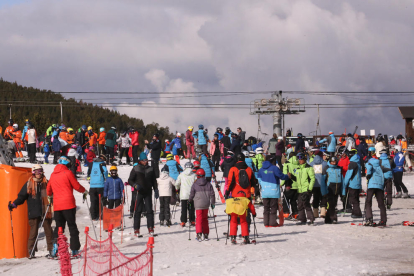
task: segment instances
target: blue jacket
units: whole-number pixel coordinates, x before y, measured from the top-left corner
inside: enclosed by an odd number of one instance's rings
[[[389,158],[387,154],[383,153],[383,155],[382,153],[379,159],[380,161],[380,166],[386,169],[392,169],[392,165],[393,165]],[[392,170],[391,170],[384,172],[384,178],[387,179],[391,179],[393,178],[393,174]]]
[[[327,151],[330,152],[335,152],[336,148],[336,146],[337,142],[335,137],[334,134],[330,134],[328,137],[323,139],[318,142],[318,144],[326,142],[328,143]]]
[[[405,160],[405,158],[402,152],[400,152],[394,156],[394,162],[396,166],[393,170],[395,172],[403,172],[403,168]]]
[[[170,153],[170,143],[165,143],[164,153],[165,152],[166,153]]]
[[[54,136],[53,135],[54,139],[52,143],[52,150],[55,152],[59,152],[61,148],[61,144],[58,138],[58,136]]]
[[[177,180],[177,178],[179,175],[183,170],[181,166],[174,160],[168,160],[165,166],[168,166],[169,174],[169,176],[175,180]]]
[[[203,129],[199,129],[199,130],[193,133],[193,137],[197,139],[198,139],[198,145],[206,145],[208,140],[209,140],[209,138],[207,134],[205,133]]]
[[[82,148],[79,144],[77,147],[77,151],[78,155],[82,155]]]
[[[169,147],[170,147],[170,151],[172,148],[173,154],[173,155],[177,155],[177,150],[180,149],[181,149],[181,142],[180,138],[176,137],[176,138],[172,140]]]
[[[289,179],[288,175],[283,174],[281,170],[277,167],[272,164],[268,161],[264,161],[262,167],[258,173],[258,181],[262,188],[261,193],[262,198],[280,198],[280,180],[287,180]]]
[[[109,177],[105,180],[104,187],[104,191],[103,196],[108,198],[108,200],[111,199],[121,199],[123,195],[123,191],[124,187],[122,180],[118,177],[114,178],[113,177]]]
[[[215,169],[215,168],[211,160],[207,159],[207,158],[203,153],[201,156],[200,164],[200,168],[202,168],[205,172],[205,177],[212,177],[212,170],[214,173]]]
[[[382,170],[380,166],[380,161],[377,159],[373,158],[372,157],[366,165],[367,171],[368,187],[368,189],[374,189],[372,188],[384,190],[384,175]]]
[[[367,156],[368,156],[368,146],[365,141],[364,141],[360,143],[357,148],[357,152],[360,158],[360,161],[363,161],[363,158]]]
[[[251,168],[253,172],[257,172],[257,169],[254,164],[252,159],[250,158],[245,158],[245,162],[247,165],[247,166]]]
[[[106,164],[103,160],[99,158],[95,158],[89,165],[88,173],[87,176],[90,177],[90,188],[104,188],[105,178],[107,177],[108,173],[106,166]]]
[[[323,173],[324,170],[327,166],[327,162],[322,159],[319,155],[316,155],[313,160],[309,165],[313,167],[315,174],[315,182],[313,187],[317,187],[321,188],[321,191],[322,195],[326,195],[328,193],[328,189],[327,189],[325,176]]]
[[[328,188],[330,184],[335,184],[337,183],[341,185],[338,192],[342,194],[343,191],[342,190],[343,178],[341,170],[341,168],[336,165],[331,165],[329,162],[328,165],[325,170],[326,178],[326,184]]]
[[[22,138],[23,140],[28,129],[28,127],[26,124],[23,129],[22,136]]]
[[[216,134],[218,135],[218,140],[221,140],[223,138],[223,134],[218,132],[217,132],[213,135],[217,135]]]
[[[50,152],[50,148],[48,144],[47,145],[45,142],[44,147],[43,149],[44,153],[49,153]]]
[[[347,172],[346,173],[344,180],[343,190],[343,194],[345,194],[345,190],[348,186],[349,184],[349,188],[356,189],[362,189],[361,180],[361,166],[360,159],[358,155],[355,155],[351,157]]]

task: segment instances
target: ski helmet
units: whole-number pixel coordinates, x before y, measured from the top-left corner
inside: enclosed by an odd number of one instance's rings
[[[302,133],[298,133],[297,136],[299,138],[301,138],[303,136]]]
[[[8,122],[9,125],[13,125],[13,123],[14,123],[12,119],[9,119]]]
[[[73,132],[73,128],[67,128],[68,133],[69,132]]]
[[[82,125],[81,129],[82,127],[82,130],[87,130],[87,126],[86,125]]]
[[[190,126],[189,125],[188,130],[193,131],[194,127],[192,126]]]
[[[216,131],[218,132],[222,132],[224,130],[222,128],[218,127],[217,127]]]
[[[108,160],[107,159],[105,155],[104,154],[100,154],[99,157],[101,159],[104,161]]]
[[[187,168],[193,169],[194,166],[193,165],[191,162],[186,162],[188,163],[185,163],[184,167]]]
[[[197,178],[201,178],[205,176],[205,171],[204,170],[200,168],[200,170],[199,168],[196,172]]]
[[[176,135],[177,137],[181,137],[181,133],[177,133]]]
[[[71,148],[76,149],[77,149],[77,146],[76,145],[72,145]]]
[[[93,151],[94,149],[93,145],[92,147],[91,145],[89,148],[90,151]]]
[[[112,130],[116,130],[116,127],[114,126],[111,127]]]
[[[249,152],[248,151],[244,151],[242,152],[245,157],[249,157]]]
[[[395,146],[395,150],[396,152],[400,152],[402,148],[401,146]]]
[[[337,159],[335,156],[332,156],[329,160],[330,163],[333,163],[331,162],[337,163],[338,160]]]
[[[152,136],[155,137],[158,139],[159,137],[159,133],[156,133]]]
[[[103,128],[102,126],[99,130],[100,132],[104,132],[105,130],[104,126]]]
[[[264,152],[262,147],[258,147],[257,149],[256,147],[256,154],[262,154]]]
[[[298,160],[302,160],[306,158],[306,156],[302,153],[301,152],[296,155],[296,156]]]
[[[90,126],[89,125],[87,129],[88,131],[94,129]]]
[[[166,157],[167,160],[173,160],[174,157],[173,154],[168,154]]]
[[[236,157],[237,161],[237,162],[244,161],[245,161],[245,157],[242,153],[238,153]]]
[[[373,152],[375,152],[375,147],[370,147],[369,146],[368,151]]]
[[[18,124],[13,124],[13,128],[18,129]]]
[[[381,154],[385,154],[383,153],[387,154],[387,150],[386,149],[382,149],[379,153]]]
[[[254,151],[250,151],[249,154],[250,157],[254,157],[255,156],[255,152]]]
[[[71,162],[69,158],[65,156],[61,156],[58,161],[58,164],[60,164],[64,165],[68,167],[71,165]]]
[[[200,128],[198,129],[204,129],[204,127],[201,123],[198,127]]]
[[[166,138],[165,143],[169,142],[168,138],[167,140]]]
[[[200,165],[200,161],[196,160],[194,162],[194,168],[199,168],[201,164]]]
[[[234,156],[234,152],[229,150],[228,152],[227,150],[227,156],[229,156],[233,157]]]
[[[43,169],[41,165],[37,164],[33,165],[32,169],[32,173],[33,175],[38,174],[43,174]]]
[[[226,131],[230,131],[230,128],[228,127],[225,128]]]

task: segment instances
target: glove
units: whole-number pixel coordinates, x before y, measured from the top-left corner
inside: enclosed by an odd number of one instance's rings
[[[230,191],[228,190],[227,189],[224,196],[226,200],[227,199],[229,198]]]
[[[159,197],[159,190],[154,190],[154,194],[156,199],[160,198]]]
[[[256,212],[252,212],[252,215],[255,219],[257,214],[256,213]]]
[[[211,204],[211,208],[214,209],[215,207],[215,205],[213,204]]]
[[[137,184],[136,184],[133,186],[134,190],[139,191],[140,190],[140,186]]]
[[[12,204],[10,200],[8,206],[9,211],[11,211],[15,208],[17,207],[13,202]]]
[[[90,177],[87,177],[87,181],[90,181]]]
[[[108,177],[111,177],[111,175],[112,174],[108,173]]]
[[[107,206],[108,205],[108,201],[107,197],[103,197],[102,200],[102,202],[103,206]]]
[[[48,196],[48,200],[49,204],[53,204],[53,196]]]
[[[130,184],[127,182],[124,183],[125,187],[126,186]]]
[[[83,200],[85,201],[87,198],[88,193],[89,194],[87,190],[85,190],[85,192],[83,194]]]
[[[285,189],[285,191],[290,191],[291,187],[290,186],[286,186]]]

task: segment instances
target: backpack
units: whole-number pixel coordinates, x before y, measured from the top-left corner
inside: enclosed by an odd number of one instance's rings
[[[251,136],[248,138],[248,144],[252,146],[253,145],[257,143],[257,139],[255,137]],[[242,142],[244,142],[243,140]]]
[[[240,169],[239,172],[238,177],[239,175],[239,184],[243,189],[247,189],[249,187],[250,183],[250,181],[247,173],[245,169]]]

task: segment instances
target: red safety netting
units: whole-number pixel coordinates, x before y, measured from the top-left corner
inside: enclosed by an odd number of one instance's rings
[[[153,259],[152,251],[154,242],[154,238],[150,237],[148,241],[146,250],[135,257],[130,258],[121,253],[112,241],[112,226],[109,232],[109,237],[105,240],[100,242],[93,239],[88,235],[89,228],[87,226],[85,230],[86,236],[86,242],[84,248],[80,253],[77,259],[72,259],[72,268],[73,272],[68,271],[69,274],[64,274],[61,266],[62,275],[125,275],[152,275]]]

